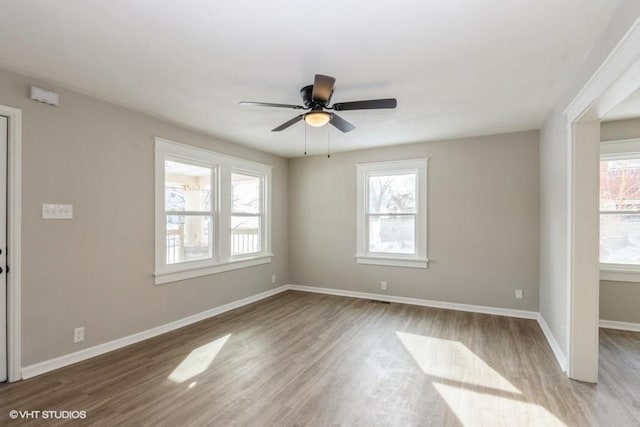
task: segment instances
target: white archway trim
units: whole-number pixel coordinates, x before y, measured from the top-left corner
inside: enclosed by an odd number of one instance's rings
[[[598,264],[598,232],[599,226],[597,188],[599,145],[599,121],[608,111],[640,87],[640,19],[637,19],[607,58],[565,110],[568,126],[568,236],[568,296],[569,306],[567,312],[568,344],[568,375],[574,379],[597,383],[598,371],[599,277]]]

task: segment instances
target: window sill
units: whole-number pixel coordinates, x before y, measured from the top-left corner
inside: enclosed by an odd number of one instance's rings
[[[600,270],[600,280],[610,281],[627,282],[633,282],[640,283],[640,269],[635,268],[622,265],[608,264],[610,265],[601,265]]]
[[[428,268],[428,259],[412,258],[404,258],[389,256],[361,255],[356,255],[357,264],[364,264],[386,266],[403,267],[416,268],[420,268],[424,269]]]
[[[176,271],[157,273],[155,275],[155,285],[159,285],[182,280],[239,269],[270,263],[273,254],[267,254],[249,258],[236,259],[209,266],[197,268],[190,268]]]

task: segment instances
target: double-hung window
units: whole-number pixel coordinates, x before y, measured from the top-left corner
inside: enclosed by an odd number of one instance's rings
[[[164,222],[166,234],[165,259],[167,265],[173,265],[197,261],[201,263],[214,258],[214,249],[213,245],[215,216],[214,207],[212,203],[212,192],[215,188],[216,167],[192,160],[166,155],[164,162]]]
[[[250,254],[260,253],[261,247],[261,230],[263,229],[262,194],[261,176],[246,172],[234,171],[231,175],[231,193],[232,197],[231,212],[231,256],[242,256]]]
[[[427,220],[426,216],[427,166],[427,159],[415,159],[398,161],[357,164],[357,262],[363,264],[372,264],[407,267],[427,268]]]
[[[155,283],[160,284],[270,262],[272,255],[270,249],[270,196],[271,166],[265,165],[162,139],[156,138],[155,146],[156,156],[155,172],[156,226]]]
[[[605,280],[640,281],[640,141],[603,143],[600,166],[600,278]]]

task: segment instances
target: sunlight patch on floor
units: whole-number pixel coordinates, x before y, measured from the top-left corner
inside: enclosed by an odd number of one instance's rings
[[[503,392],[521,394],[519,390],[460,342],[402,332],[395,332],[404,346],[412,356],[425,374],[453,381],[490,388]]]
[[[186,381],[207,370],[230,336],[232,334],[228,334],[209,343],[193,350],[174,370],[169,376],[168,378],[173,381],[179,383]]]
[[[424,373],[432,378],[433,385],[458,419],[464,425],[520,425],[565,426],[562,422],[545,408],[537,404],[528,402],[522,392],[475,354],[461,342],[401,332],[395,332],[403,345]]]
[[[513,399],[471,389],[434,382],[433,385],[455,415],[464,426],[484,425],[501,426],[517,426],[566,427],[566,425],[545,408],[539,405],[522,400]]]

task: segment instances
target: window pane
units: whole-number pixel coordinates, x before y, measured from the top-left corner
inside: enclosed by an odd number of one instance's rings
[[[256,214],[260,213],[260,179],[259,177],[240,174],[236,173],[232,173],[231,179],[232,185],[232,213],[245,213]]]
[[[369,213],[416,213],[416,173],[410,174],[386,175],[376,175],[368,177],[369,199]]]
[[[243,217],[233,216],[231,219],[232,230],[231,231],[231,254],[234,255],[254,253],[260,251],[260,217]]]
[[[375,252],[386,253],[411,254],[415,254],[415,216],[411,215],[403,216],[369,216],[369,252]]]
[[[600,210],[612,211],[617,210],[640,210],[640,159],[626,159],[622,160],[600,161]]]
[[[168,215],[166,223],[166,263],[171,264],[212,258],[212,225],[211,216],[199,215],[180,216],[174,215]]]
[[[640,215],[606,214],[601,215],[600,230],[600,262],[604,263],[627,264],[636,264],[640,265]]]
[[[166,160],[165,163],[165,210],[170,211],[211,211],[211,169],[204,167]]]

